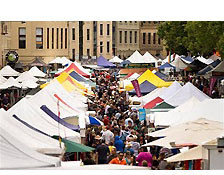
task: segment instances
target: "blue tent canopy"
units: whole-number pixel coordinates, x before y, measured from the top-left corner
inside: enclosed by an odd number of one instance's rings
[[[116,65],[108,61],[102,56],[101,56],[97,58],[97,66],[101,66],[107,68],[117,67],[116,66]]]
[[[60,118],[49,109],[46,105],[42,105],[40,108],[47,114],[51,117],[56,121],[58,122],[62,125],[70,129],[75,131],[79,131],[80,130],[79,126],[76,126],[68,123],[62,119]]]
[[[189,64],[193,62],[194,60],[192,57],[188,56],[186,57],[181,57],[181,58],[183,61],[188,63]]]
[[[160,78],[164,80],[167,80],[167,76],[164,74],[158,71],[154,74],[156,75]]]
[[[142,96],[143,95],[147,94],[151,92],[157,88],[157,87],[150,83],[149,81],[145,80],[144,82],[139,85]],[[129,94],[132,95],[136,95],[136,92],[134,88],[133,90],[129,91]]]
[[[129,64],[130,64],[132,63],[128,60],[123,60],[125,61],[121,62],[119,66],[123,66]]]
[[[212,63],[201,70],[199,71],[197,75],[204,75],[209,71],[210,71],[218,65],[221,61],[219,60],[217,60],[213,62]]]
[[[80,82],[86,82],[86,79],[84,78],[74,71],[72,71],[69,75],[75,79]]]
[[[91,125],[101,125],[101,123],[95,118],[91,116],[89,116],[89,120]]]
[[[175,66],[170,65],[172,64],[166,63],[162,65],[158,68],[161,69],[170,68],[174,68],[175,70]]]

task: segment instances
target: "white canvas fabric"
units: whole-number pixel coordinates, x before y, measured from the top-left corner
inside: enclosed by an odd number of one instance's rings
[[[144,63],[144,61],[141,54],[136,50],[129,58],[126,59],[132,63]]]
[[[132,80],[137,79],[140,75],[137,73],[132,74],[129,78],[128,76],[128,80]]]
[[[177,53],[174,58],[174,54],[173,53],[170,57],[170,63],[174,61],[174,59],[175,59],[179,57],[180,57]],[[169,58],[169,54],[163,61],[163,63],[164,65],[167,61],[168,63]]]
[[[176,57],[174,61],[170,63],[172,64],[171,65],[175,66],[176,68],[176,70],[182,70],[188,67],[187,64],[186,64],[182,61],[181,57]]]
[[[56,57],[56,58],[49,62],[49,64],[60,64],[64,65],[72,63],[71,62],[71,61],[65,57]]]
[[[11,68],[9,65],[7,65],[0,70],[0,75],[9,77],[12,76],[19,76],[20,74],[20,73]]]
[[[0,85],[4,83],[4,81],[5,83],[7,79],[5,78],[0,74]]]
[[[216,67],[211,70],[212,71],[207,72],[207,74],[209,74],[213,72],[224,72],[224,61],[223,61],[216,66]]]
[[[221,57],[220,57],[216,55],[212,55],[212,56],[208,58],[211,59],[214,61],[218,60],[217,59],[221,60]]]
[[[36,88],[40,85],[38,84],[34,81],[30,79],[29,81],[29,79],[24,81],[21,83],[22,88],[25,89],[30,88],[31,89]]]
[[[190,144],[201,145],[204,143],[216,138],[222,134],[224,130],[223,125],[224,123],[215,121],[208,120],[204,118],[200,118],[200,119],[185,123],[165,129],[161,130],[159,134],[165,136],[165,138],[162,138],[146,144],[142,146],[148,146],[155,145],[164,147],[168,148],[172,148],[172,147],[169,142],[175,142],[176,145],[185,144]],[[157,131],[153,133],[158,135]]]
[[[163,88],[158,88],[154,90],[146,95],[142,97],[143,104],[145,104],[151,101],[160,95],[166,88],[167,87],[161,87]]]
[[[60,154],[64,151],[60,148],[58,141],[52,138],[38,132],[24,125],[24,124],[12,117],[13,114],[10,112],[9,111],[5,112],[1,110],[0,111],[1,116],[0,121],[1,119],[0,125],[3,130],[10,132],[10,134],[20,141],[21,142],[26,145],[30,148],[36,151],[46,154]],[[25,113],[26,112],[21,109],[21,113]],[[27,114],[28,116],[32,114]]]
[[[210,59],[207,59],[201,56],[197,57],[194,59],[198,60],[203,63],[207,65],[212,64],[210,63],[215,62],[213,60],[209,58]]]
[[[55,135],[59,135],[59,133],[61,137],[66,138],[69,140],[79,143],[81,142],[80,134],[60,124],[52,118],[39,108],[38,108],[27,99],[25,98],[23,98],[11,108],[8,111],[10,115],[16,114],[20,119],[26,122],[37,129],[38,129],[47,134],[52,136]]]
[[[90,75],[90,74],[89,70],[88,70],[84,68],[83,67],[81,64],[75,61],[73,62],[80,70],[88,75]]]
[[[172,126],[186,122],[195,120],[201,117],[202,116],[207,119],[216,121],[220,122],[224,122],[224,100],[222,99],[207,99],[201,102],[196,98],[191,98],[189,101],[182,105],[168,112],[164,113],[159,112],[155,114],[155,125],[161,125]]]
[[[32,76],[37,77],[42,77],[42,78],[46,76],[46,74],[40,70],[35,66],[33,67],[28,71]]]
[[[30,80],[34,82],[37,82],[39,80],[36,78],[27,71],[22,73],[19,75],[20,76],[16,78],[17,83],[18,82],[22,82],[25,81]]]
[[[2,128],[2,124],[0,127],[0,168],[1,170],[5,169],[22,169],[46,167],[55,167],[60,165],[60,159],[55,157],[44,155],[33,150],[16,137],[10,133],[8,129]]]
[[[120,63],[124,60],[121,59],[117,56],[113,57],[113,58],[109,60],[109,62],[116,63]]]
[[[143,61],[146,63],[155,63],[156,64],[157,63],[157,59],[154,57],[147,51],[142,57]]]
[[[182,86],[176,81],[174,81],[169,87],[165,89],[160,93],[159,97],[165,100],[166,99],[167,99],[180,89]]]
[[[175,162],[189,160],[197,160],[201,159],[208,160],[208,150],[204,148],[200,145],[201,146],[198,146],[188,150],[188,151],[181,153],[177,154],[166,159],[164,159],[168,162]]]
[[[192,84],[189,82],[187,83],[175,93],[169,98],[165,100],[165,102],[175,107],[176,107],[182,104],[188,100],[192,97],[194,96],[195,97],[200,101],[202,101],[206,99],[210,99],[210,97],[205,94]]]
[[[9,79],[7,79],[4,83],[0,85],[0,89],[5,89],[13,87],[20,88],[21,88],[21,84],[16,81],[17,80],[12,77],[9,77]]]

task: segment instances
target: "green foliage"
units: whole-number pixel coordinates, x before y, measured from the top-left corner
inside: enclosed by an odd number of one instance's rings
[[[224,33],[224,22],[216,21],[187,21],[189,22],[181,21],[176,21],[168,22],[168,21],[161,24],[158,29],[158,34],[161,38],[165,40],[166,45],[168,49],[180,55],[185,54],[183,55],[187,55],[187,52],[189,52],[193,55],[197,55],[199,54],[204,56],[208,56],[212,54],[214,49],[215,49],[220,52],[220,53],[223,58],[224,37],[223,39]]]

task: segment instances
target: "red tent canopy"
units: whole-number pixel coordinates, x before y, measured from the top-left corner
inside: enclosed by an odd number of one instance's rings
[[[87,74],[82,71],[73,63],[71,63],[66,69],[58,74],[59,76],[63,71],[64,73],[64,71],[68,73],[69,72],[71,72],[71,70],[76,70],[74,71],[81,75],[87,78],[90,78],[90,75]]]
[[[145,109],[151,109],[156,106],[156,104],[163,102],[163,99],[159,97],[156,97],[156,98],[149,102],[143,106]]]

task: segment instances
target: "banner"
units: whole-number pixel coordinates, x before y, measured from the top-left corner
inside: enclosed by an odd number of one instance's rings
[[[139,110],[139,121],[141,121],[146,120],[146,112],[144,108],[140,109]]]
[[[141,93],[139,85],[137,78],[136,80],[132,80],[131,82],[135,90],[138,97],[141,97],[142,96]]]

